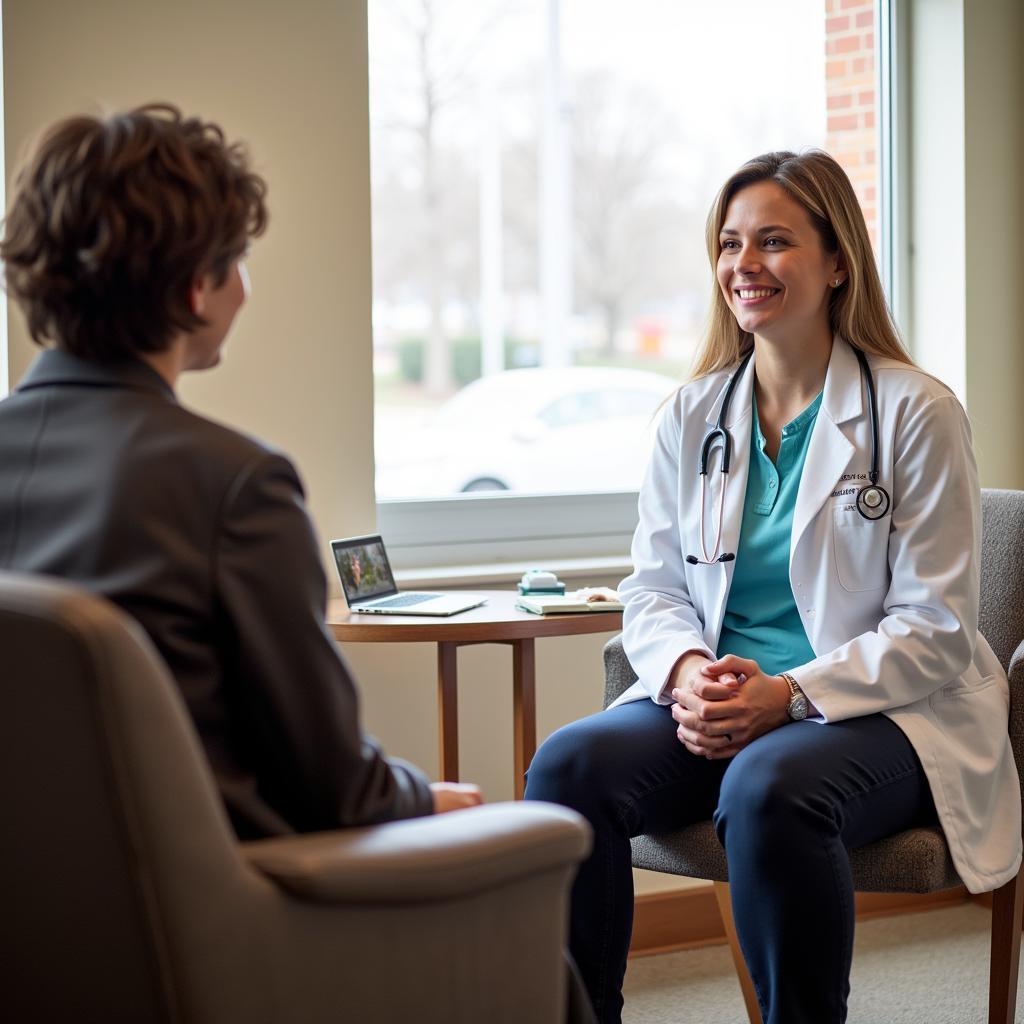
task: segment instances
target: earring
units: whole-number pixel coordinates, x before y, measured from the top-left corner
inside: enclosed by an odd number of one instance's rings
[[[841,279],[836,279],[833,284],[833,287],[839,287],[842,282]]]

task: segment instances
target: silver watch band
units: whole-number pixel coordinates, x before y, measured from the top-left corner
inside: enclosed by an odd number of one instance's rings
[[[778,673],[788,684],[790,691],[790,700],[787,707],[787,712],[790,718],[795,721],[800,721],[808,717],[810,704],[805,694],[792,675],[786,672]]]

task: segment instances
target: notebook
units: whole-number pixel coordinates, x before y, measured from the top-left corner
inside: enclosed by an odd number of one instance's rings
[[[378,614],[440,616],[448,616],[484,604],[484,598],[470,593],[448,592],[400,592],[395,582],[382,538],[378,535],[335,540],[330,541],[345,597],[352,612]]]
[[[517,600],[517,606],[523,610],[542,615],[565,613],[594,613],[622,611],[624,606],[618,598],[618,593],[608,588],[586,588],[562,595],[522,595]]]

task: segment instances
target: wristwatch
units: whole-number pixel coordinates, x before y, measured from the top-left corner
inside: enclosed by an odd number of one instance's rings
[[[785,672],[781,672],[781,676],[788,684],[790,691],[790,700],[788,704],[787,711],[790,719],[794,721],[800,721],[807,718],[809,711],[809,703],[806,696],[793,677]]]

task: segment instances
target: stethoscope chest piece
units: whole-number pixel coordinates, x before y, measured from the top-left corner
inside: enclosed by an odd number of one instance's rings
[[[856,506],[861,515],[868,520],[877,520],[886,515],[890,506],[890,499],[886,490],[876,485],[872,484],[859,489],[856,499]]]

